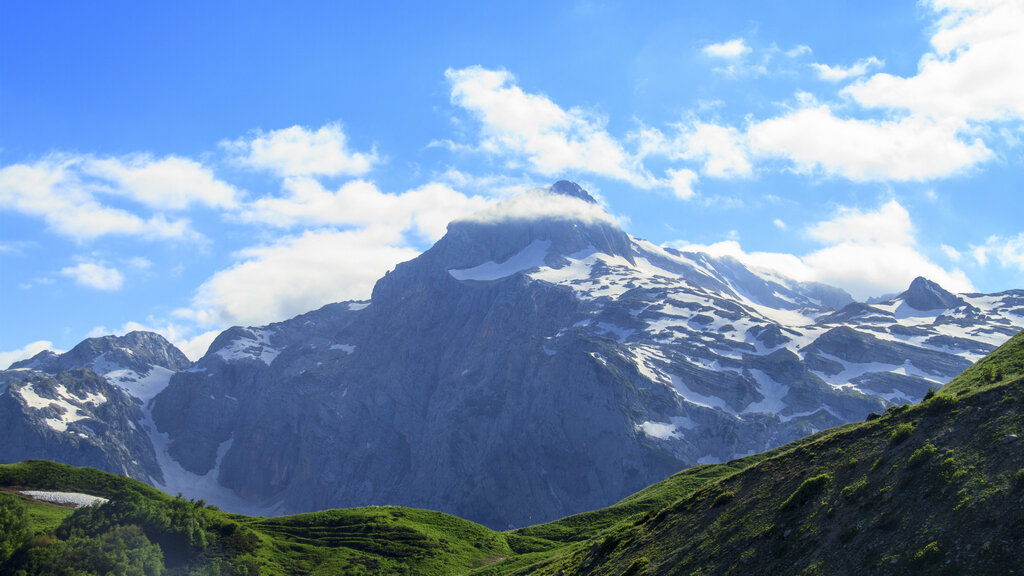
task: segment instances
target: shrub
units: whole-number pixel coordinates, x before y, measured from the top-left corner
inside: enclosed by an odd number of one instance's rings
[[[937,448],[930,443],[927,443],[912,453],[908,461],[909,466],[915,467],[920,465],[930,458],[937,452]]]
[[[908,423],[904,423],[897,426],[889,437],[890,444],[897,444],[909,438],[913,433],[915,428],[913,424]]]
[[[865,476],[846,486],[840,492],[841,497],[848,499],[853,497],[867,486],[867,477]]]
[[[29,538],[29,524],[25,505],[16,497],[5,494],[0,494],[0,566]]]
[[[828,484],[833,480],[832,476],[828,474],[819,474],[821,475],[806,479],[790,496],[780,507],[781,510],[792,508],[804,504],[815,496]]]
[[[731,491],[726,491],[719,494],[716,498],[714,502],[713,507],[717,507],[726,503],[733,499],[735,497],[735,493]]]

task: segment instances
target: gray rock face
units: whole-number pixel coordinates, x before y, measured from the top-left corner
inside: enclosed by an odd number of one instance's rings
[[[947,291],[937,284],[922,277],[917,277],[906,291],[899,296],[910,307],[920,311],[955,308],[966,305],[964,300]]]
[[[396,504],[443,510],[498,528],[540,522],[609,504],[684,467],[759,452],[825,428],[866,417],[893,404],[919,400],[929,387],[940,386],[1024,326],[1024,291],[946,297],[946,291],[921,280],[901,295],[863,305],[838,288],[794,281],[747,267],[733,259],[666,249],[630,237],[606,218],[555,216],[472,218],[451,223],[446,236],[416,259],[399,265],[376,284],[370,301],[333,304],[286,321],[262,327],[234,327],[221,334],[198,363],[166,369],[166,388],[136,383],[137,397],[160,393],[141,407],[164,476],[214,484],[225,492],[202,497],[231,511],[223,493],[268,511],[296,512],[341,506]],[[559,181],[550,191],[588,210],[597,209],[592,197],[573,183]],[[36,366],[55,366],[64,359],[43,355],[30,360]],[[106,360],[117,351],[95,348]]]

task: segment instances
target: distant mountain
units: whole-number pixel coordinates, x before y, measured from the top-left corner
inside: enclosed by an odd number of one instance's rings
[[[16,362],[7,370],[0,372],[0,426],[4,431],[5,441],[0,444],[0,462],[14,462],[29,458],[43,458],[79,465],[93,466],[159,484],[164,477],[146,428],[147,409],[144,403],[165,387],[172,373],[192,365],[188,358],[160,335],[144,332],[133,332],[121,337],[111,336],[87,339],[62,355],[45,350],[27,360]]]
[[[436,512],[396,507],[357,508],[273,518],[230,515],[197,501],[173,498],[132,480],[89,469],[39,461],[0,466],[0,516],[8,529],[0,533],[0,573],[49,574],[79,570],[103,573],[115,565],[124,572],[177,574],[205,573],[318,574],[323,573],[525,575],[568,576],[694,574],[1012,574],[1019,570],[1019,551],[1024,542],[1024,450],[1020,449],[1024,418],[1024,336],[1016,336],[919,405],[891,407],[883,414],[807,437],[771,451],[719,464],[700,465],[681,471],[609,507],[503,533]],[[41,500],[54,490],[107,498],[110,502],[77,512],[28,498],[24,490]]]
[[[442,510],[494,527],[522,526],[605,506],[684,467],[754,454],[892,406],[921,399],[1024,327],[1024,291],[953,295],[925,279],[917,279],[905,293],[874,304],[858,303],[840,289],[747,268],[737,260],[662,248],[627,235],[577,184],[563,182],[504,201],[498,208],[450,224],[446,235],[430,249],[378,280],[370,301],[339,303],[264,327],[234,327],[221,334],[196,364],[178,368],[141,410],[163,478],[136,476],[236,511],[295,512],[341,506],[396,504]]]

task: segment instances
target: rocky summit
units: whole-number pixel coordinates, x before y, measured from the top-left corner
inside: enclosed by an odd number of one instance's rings
[[[391,504],[442,510],[500,529],[537,523],[610,504],[685,467],[757,453],[838,424],[864,419],[893,405],[920,400],[1024,327],[1024,291],[955,295],[920,277],[901,295],[874,303],[856,302],[843,290],[748,268],[734,259],[661,247],[627,235],[587,192],[569,181],[507,199],[491,210],[451,223],[445,236],[426,252],[379,279],[369,301],[337,303],[266,327],[234,327],[222,333],[197,363],[169,362],[175,353],[119,356],[98,347],[81,356],[43,354],[2,373],[8,387],[0,402],[18,406],[0,413],[0,427],[8,431],[29,422],[41,440],[16,454],[2,453],[5,462],[35,455],[73,463],[70,451],[44,451],[85,432],[83,423],[121,421],[149,442],[117,439],[124,448],[88,463],[208,500],[233,511],[294,512],[344,506]],[[126,394],[124,414],[99,416],[88,401],[100,393],[109,403],[117,391]],[[115,389],[59,387],[73,367],[79,379],[98,373]],[[27,378],[53,379],[50,385],[34,384],[26,394]]]

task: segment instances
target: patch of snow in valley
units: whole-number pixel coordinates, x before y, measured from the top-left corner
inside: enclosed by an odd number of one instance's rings
[[[38,491],[31,490],[19,492],[36,500],[60,504],[70,504],[78,508],[91,505],[95,503],[107,503],[109,500],[105,498],[76,492],[46,491]]]
[[[789,387],[776,381],[767,374],[760,370],[750,370],[758,386],[758,391],[764,398],[760,401],[749,404],[744,410],[744,412],[764,412],[778,414],[788,405],[782,400],[789,393]]]
[[[471,280],[480,281],[489,281],[504,278],[523,271],[543,266],[546,255],[551,245],[551,241],[534,240],[522,250],[501,263],[490,261],[471,268],[463,269],[448,269],[449,274],[454,278],[461,281]]]
[[[829,375],[823,372],[817,371],[811,371],[835,388],[841,388],[851,383],[850,381],[870,372],[889,372],[902,375],[922,378],[940,385],[944,384],[948,380],[936,379],[935,375],[927,373],[917,368],[908,361],[901,365],[888,364],[878,362],[858,363],[846,361],[830,354],[820,353],[825,358],[844,365],[844,370],[836,375]],[[878,395],[872,391],[871,395]]]
[[[650,437],[663,440],[666,440],[678,437],[675,424],[671,423],[663,423],[646,421],[641,424],[637,425],[637,429]]]
[[[343,351],[349,354],[353,353],[356,348],[356,345],[338,344],[333,344],[328,348],[331,350],[338,350]]]
[[[350,311],[356,311],[364,309],[372,303],[369,301],[363,301],[361,302],[351,302],[347,305]]]
[[[164,478],[164,483],[152,482],[156,487],[169,494],[179,494],[192,499],[203,499],[209,504],[215,505],[227,512],[257,516],[262,515],[266,516],[279,515],[282,511],[280,506],[266,506],[246,500],[228,488],[221,485],[218,480],[221,462],[233,443],[233,436],[218,446],[215,465],[207,474],[199,475],[186,470],[169,454],[170,440],[168,434],[158,432],[152,418],[151,412],[147,409],[144,413],[143,425],[151,440],[157,460]]]

